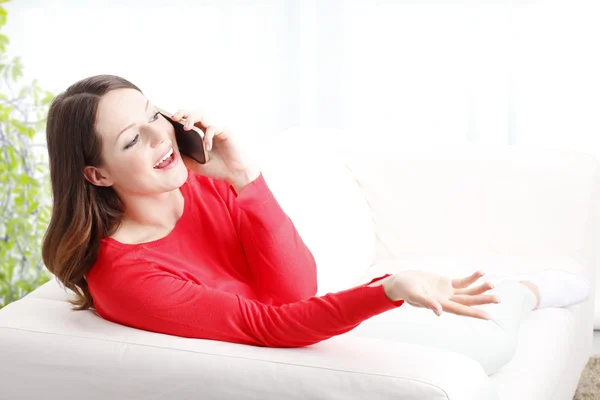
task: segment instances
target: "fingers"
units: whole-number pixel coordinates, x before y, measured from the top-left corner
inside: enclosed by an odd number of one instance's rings
[[[172,114],[171,118],[176,121],[178,121],[188,115],[188,113],[182,110],[179,110]]]
[[[455,295],[450,298],[450,302],[451,301],[468,306],[488,304],[496,303],[494,304],[500,303],[500,299],[496,296],[492,295]]]
[[[213,141],[214,137],[222,133],[222,130],[213,125],[209,124],[205,117],[197,113],[193,113],[183,110],[179,110],[171,116],[173,120],[184,123],[184,130],[191,130],[193,126],[199,127],[204,132],[204,136],[203,140],[206,151],[210,151],[213,146]]]
[[[190,130],[193,126],[197,126],[201,128],[204,132],[208,126],[208,124],[206,120],[203,116],[196,114],[191,114],[186,117],[186,120],[184,126],[184,130]]]
[[[443,308],[441,304],[437,301],[431,298],[426,298],[422,303],[424,307],[425,307],[431,310],[438,316],[440,316],[443,311]]]
[[[204,144],[207,151],[210,151],[212,147],[213,138],[217,132],[216,128],[213,126],[208,126],[208,127],[205,132],[204,140]]]
[[[172,119],[179,122],[184,123],[184,130],[191,130],[192,126],[196,126],[200,128],[204,131],[208,128],[209,124],[205,116],[200,114],[196,112],[192,112],[185,110],[179,110],[172,115]]]
[[[485,293],[485,292],[494,288],[494,285],[490,282],[486,282],[486,283],[476,286],[468,288],[460,289],[455,289],[455,293],[457,294],[461,294],[476,295]]]
[[[449,312],[453,314],[465,316],[472,317],[485,320],[489,320],[490,318],[489,314],[481,310],[457,303],[457,302],[448,300],[440,302],[442,306],[444,311]]]
[[[189,111],[185,110],[179,110],[172,114],[171,119],[180,123],[184,124],[184,129],[186,129],[186,123],[189,118],[191,114]]]
[[[478,279],[485,274],[481,271],[477,271],[472,274],[464,278],[454,279],[452,281],[452,287],[460,289],[465,288],[474,283]]]

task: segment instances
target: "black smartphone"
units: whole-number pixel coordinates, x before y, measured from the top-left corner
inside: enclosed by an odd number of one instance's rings
[[[204,136],[204,132],[200,129],[194,126],[188,131],[184,130],[185,119],[180,119],[183,123],[172,120],[172,114],[156,106],[158,112],[162,114],[174,127],[176,141],[180,153],[193,159],[201,164],[205,164],[209,159],[207,152],[205,150],[203,142]]]

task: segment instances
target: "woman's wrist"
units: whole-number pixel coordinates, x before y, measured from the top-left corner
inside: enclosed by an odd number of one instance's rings
[[[238,195],[245,187],[256,179],[260,176],[260,169],[249,166],[232,175],[227,181],[232,186]]]
[[[396,279],[395,275],[391,275],[371,284],[370,286],[376,286],[380,285],[383,286],[383,290],[385,294],[390,301],[394,301],[403,300],[404,298],[401,293],[398,293],[398,286],[396,283]]]
[[[397,301],[403,298],[397,293],[396,286],[394,280],[395,276],[392,275],[385,278],[379,280],[368,285],[369,286],[383,286],[384,292],[390,301]]]

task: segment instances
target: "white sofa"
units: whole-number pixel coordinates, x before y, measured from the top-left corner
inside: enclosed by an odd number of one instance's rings
[[[587,154],[543,149],[473,145],[401,147],[390,143],[384,146],[342,131],[293,129],[260,148],[261,162],[267,181],[314,254],[318,264],[319,294],[344,289],[389,271],[377,266],[379,260],[396,260],[395,268],[421,268],[452,276],[482,268],[490,274],[524,273],[551,267],[580,272],[594,284],[597,261],[600,175],[596,158]],[[292,349],[273,349],[163,335],[120,326],[103,320],[92,310],[74,313],[65,299],[69,296],[52,280],[24,298],[0,310],[0,399],[334,399],[571,400],[591,350],[595,299],[567,309],[547,309],[534,312],[520,329],[516,354],[501,370],[488,376],[479,363],[463,355],[431,347],[344,334],[309,347]]]

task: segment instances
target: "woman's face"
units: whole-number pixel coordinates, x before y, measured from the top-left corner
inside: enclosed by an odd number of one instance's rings
[[[173,125],[160,114],[159,114],[152,103],[139,91],[131,89],[117,89],[109,92],[102,97],[99,104],[96,117],[96,129],[102,140],[102,167],[86,168],[86,176],[92,183],[104,186],[112,186],[120,196],[135,195],[146,195],[167,192],[180,187],[187,180],[187,170],[177,149]],[[171,154],[164,162],[160,163],[163,158]]]

